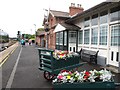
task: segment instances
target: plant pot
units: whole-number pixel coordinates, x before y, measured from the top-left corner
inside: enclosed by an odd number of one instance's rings
[[[90,89],[94,90],[93,89],[97,90],[95,89],[99,88],[97,89],[108,90],[114,90],[115,88],[114,82],[113,81],[109,82],[96,82],[92,83],[94,82],[90,82],[76,83],[53,83],[53,89],[56,90],[61,90],[65,89],[66,90],[71,90],[69,89],[73,90],[73,89],[77,90],[82,89],[86,90]]]

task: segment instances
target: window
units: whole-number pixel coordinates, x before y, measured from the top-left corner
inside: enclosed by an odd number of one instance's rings
[[[97,25],[98,25],[98,14],[96,14],[92,16],[91,26],[92,24],[92,26]]]
[[[93,44],[97,45],[98,39],[98,27],[94,27],[96,28],[92,28],[92,33],[91,38],[92,36],[91,40],[91,44]]]
[[[112,50],[111,55],[111,59],[113,62],[113,58],[114,54]]]
[[[75,52],[75,47],[73,47],[73,52]]]
[[[98,44],[103,45],[107,45],[107,33],[108,29],[107,31],[107,25],[105,26],[100,26],[100,43]]]
[[[63,45],[63,32],[60,32],[60,38],[59,36],[60,40],[60,45]]]
[[[72,51],[72,48],[70,46],[70,51]]]
[[[64,45],[67,45],[67,31],[64,31]]]
[[[87,27],[91,26],[90,25],[90,17],[88,17],[84,19],[84,28]]]
[[[76,31],[70,31],[69,34],[69,43],[76,43],[76,33],[77,35]]]
[[[82,44],[83,42],[83,31],[79,31],[79,44]]]
[[[119,52],[117,52],[116,56],[116,60],[118,63],[119,59]]]
[[[111,12],[110,17],[110,21],[113,22],[111,21],[116,21],[120,20],[120,6],[116,7],[115,7],[111,9],[110,10],[110,14]]]
[[[59,39],[60,35],[58,31],[56,34],[56,45],[59,45]]]
[[[104,11],[100,13],[100,24],[102,24],[107,23],[108,13],[107,11]]]
[[[120,25],[115,25],[117,26],[111,26],[111,46],[120,46]]]
[[[89,29],[86,29],[84,32],[84,44],[89,44],[89,34],[90,36],[89,31],[90,33]]]

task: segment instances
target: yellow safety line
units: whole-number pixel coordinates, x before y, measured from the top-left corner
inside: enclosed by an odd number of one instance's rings
[[[10,53],[0,65],[1,68],[2,66],[8,59],[11,54],[15,51],[17,47],[15,49],[10,52]]]
[[[5,59],[0,65],[1,68],[2,66],[7,60],[9,56],[6,58]]]

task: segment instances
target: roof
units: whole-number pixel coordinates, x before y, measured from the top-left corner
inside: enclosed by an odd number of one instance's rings
[[[37,35],[40,36],[45,34],[45,31],[37,31]]]
[[[85,15],[87,13],[97,9],[101,7],[102,6],[104,6],[111,3],[112,2],[103,2],[87,10],[82,12],[83,13],[79,13],[67,20],[65,21],[68,23],[69,23],[76,19],[76,18],[82,16],[80,15]]]
[[[58,17],[62,17],[69,18],[70,17],[68,12],[58,11],[54,10],[50,10],[50,12],[53,16]]]
[[[79,30],[81,28],[73,24],[61,23],[60,23],[62,26],[69,30]]]
[[[78,26],[65,23],[58,23],[54,30],[54,32],[58,32],[66,30],[79,30],[81,28],[79,27]]]
[[[58,11],[54,10],[50,10],[49,14],[50,14],[54,17],[56,17],[68,19],[70,18],[70,16],[68,12]],[[47,20],[47,16],[44,16],[43,25],[44,25]]]

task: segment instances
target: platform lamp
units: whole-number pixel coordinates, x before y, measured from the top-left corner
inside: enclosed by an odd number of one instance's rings
[[[49,14],[48,16],[49,12],[49,10],[45,9],[46,12],[47,10],[47,18],[43,17],[47,20],[46,21],[44,25],[44,29],[47,35],[46,36],[46,48],[48,48],[48,33],[50,29],[49,26],[48,18]],[[44,16],[45,16],[45,15],[44,14]]]
[[[35,45],[36,43],[36,39],[37,33],[36,28],[36,24],[34,24],[35,28]]]

